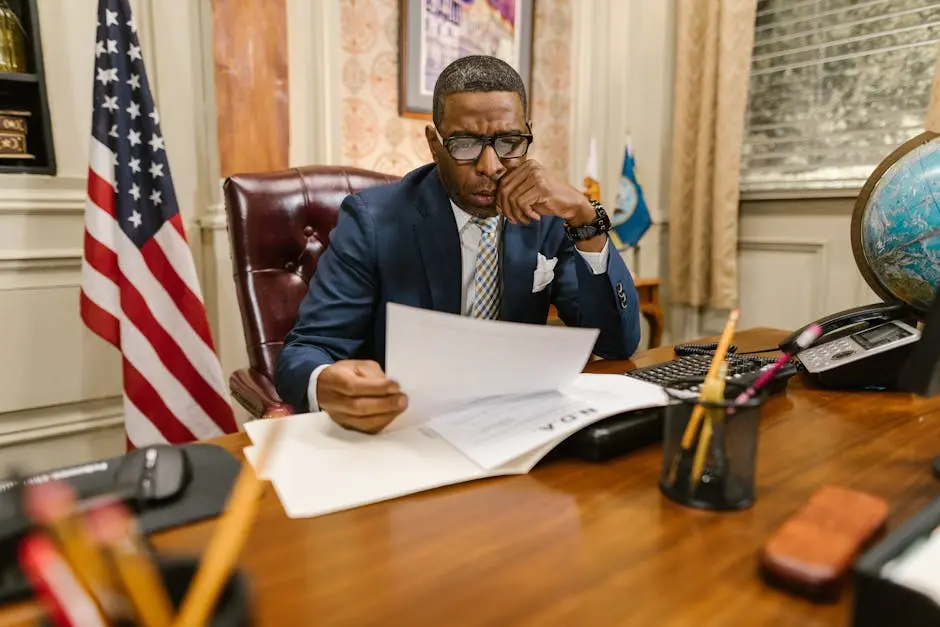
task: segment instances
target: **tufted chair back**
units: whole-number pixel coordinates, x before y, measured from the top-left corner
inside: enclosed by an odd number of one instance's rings
[[[233,175],[224,181],[223,194],[228,221],[236,292],[242,319],[251,373],[235,372],[229,382],[235,397],[255,415],[264,415],[256,399],[246,399],[235,380],[262,376],[261,385],[272,384],[268,392],[272,394],[274,369],[286,335],[294,325],[299,307],[322,254],[328,246],[330,233],[336,224],[339,206],[346,195],[398,179],[393,176],[346,166],[311,166],[269,173]]]

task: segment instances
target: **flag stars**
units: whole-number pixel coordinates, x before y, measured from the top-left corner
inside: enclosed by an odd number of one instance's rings
[[[116,68],[109,69],[101,68],[97,68],[97,73],[96,80],[100,82],[104,85],[106,85],[110,82],[114,81],[115,83],[118,79],[117,78],[118,69]]]
[[[140,173],[141,171],[140,162],[140,158],[130,158],[128,165],[131,171],[135,173]]]
[[[117,17],[118,13],[115,11],[111,11],[106,9],[106,26],[118,25]]]
[[[141,143],[140,132],[135,130],[130,130],[128,134],[128,140],[131,146],[135,146]]]
[[[96,42],[96,58],[103,54],[107,53],[106,52],[104,41],[100,40]]]
[[[109,39],[107,41],[107,51],[109,54],[114,53],[114,54],[118,53],[117,41]]]
[[[135,209],[129,217],[128,216],[128,221],[133,225],[135,229],[140,227],[142,221],[142,217],[140,213]]]
[[[165,149],[163,137],[159,136],[154,133],[151,140],[148,142],[152,148],[154,152],[161,149]]]
[[[128,79],[127,83],[132,90],[140,88],[140,79],[139,75],[135,74],[131,74],[130,78]]]
[[[163,163],[152,163],[149,169],[149,172],[154,179],[158,178],[163,176]]]
[[[117,128],[117,124],[113,124],[109,132],[109,136],[114,138],[118,138]]]
[[[156,109],[149,114],[149,117],[153,118],[154,124],[160,124],[159,115]]]
[[[131,19],[126,22],[126,25],[130,28],[133,33],[137,33],[137,29],[136,24],[133,19]]]
[[[141,48],[137,45],[131,44],[127,52],[130,61],[137,60],[142,60],[141,53]]]
[[[161,195],[161,191],[155,190],[149,196],[150,200],[154,205],[158,205],[162,204]]]
[[[137,184],[133,183],[128,193],[133,197],[135,201],[138,201],[140,197],[140,190]]]
[[[138,103],[131,101],[128,108],[126,110],[130,116],[132,120],[134,120],[141,115],[140,111],[140,107]]]
[[[102,106],[112,112],[114,112],[118,108],[117,101],[117,96],[110,97],[105,95],[104,102]]]

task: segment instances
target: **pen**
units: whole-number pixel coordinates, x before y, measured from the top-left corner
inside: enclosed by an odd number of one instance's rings
[[[26,485],[24,497],[24,505],[31,518],[45,530],[58,547],[64,560],[74,572],[77,579],[97,603],[102,613],[110,619],[126,616],[129,605],[102,554],[86,532],[81,520],[77,517],[75,494],[71,487],[60,481],[51,481],[44,483]]]
[[[740,405],[746,403],[758,393],[766,384],[770,382],[773,378],[794,355],[812,344],[822,333],[822,328],[816,324],[812,324],[798,337],[795,343],[797,347],[792,353],[785,353],[750,386],[743,392],[735,398],[734,405]],[[728,413],[734,413],[734,407],[730,407]]]
[[[49,538],[34,534],[23,539],[19,546],[19,558],[22,569],[36,592],[37,597],[43,601],[50,619],[55,627],[107,627],[105,620],[88,591],[79,583],[74,572]]]

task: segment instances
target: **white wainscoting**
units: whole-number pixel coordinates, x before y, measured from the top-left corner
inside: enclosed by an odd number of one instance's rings
[[[39,8],[58,170],[58,176],[0,175],[0,348],[0,465],[19,464],[31,469],[43,469],[121,454],[124,450],[120,358],[119,352],[86,329],[80,318],[79,303],[88,145],[91,117],[96,0],[40,0]],[[211,75],[211,0],[131,0],[150,83],[157,104],[179,204],[199,272],[202,273],[202,238],[197,224],[217,198],[218,177],[211,83],[204,78]],[[208,314],[218,336],[219,299]],[[205,292],[216,293],[213,281],[201,275]]]
[[[740,327],[766,326],[787,329],[795,329],[830,313],[878,300],[858,271],[851,248],[850,224],[854,198],[746,200],[742,203],[738,251],[741,320]]]
[[[74,177],[32,179],[9,177],[21,186],[0,188],[0,345],[5,349],[0,364],[0,459],[3,465],[13,464],[32,469],[44,469],[121,453],[124,446],[121,405],[120,364],[116,351],[86,330],[80,321],[79,308],[85,180]]]
[[[828,241],[796,238],[745,237],[738,240],[739,283],[742,287],[739,302],[741,313],[739,324],[742,328],[765,326],[780,328],[792,328],[800,326],[809,320],[819,317],[819,313],[826,310],[826,294],[825,285],[829,272],[827,252]]]
[[[13,467],[38,471],[86,462],[90,460],[122,454],[124,446],[123,412],[121,396],[103,399],[86,401],[61,406],[36,408],[11,414],[0,415],[0,471]]]

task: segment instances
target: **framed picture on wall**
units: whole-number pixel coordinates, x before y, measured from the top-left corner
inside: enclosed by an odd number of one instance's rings
[[[471,55],[484,54],[499,57],[514,67],[520,74],[526,87],[527,93],[531,93],[534,0],[400,0],[400,61],[399,112],[402,116],[431,120],[433,88],[436,80],[443,68],[458,58]]]

